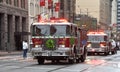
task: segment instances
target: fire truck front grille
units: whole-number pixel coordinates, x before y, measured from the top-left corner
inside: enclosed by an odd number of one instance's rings
[[[93,43],[91,44],[92,48],[100,48],[100,44],[98,43]]]
[[[44,39],[43,45],[43,49],[46,50],[56,50],[57,40],[55,39],[48,38],[50,39]]]

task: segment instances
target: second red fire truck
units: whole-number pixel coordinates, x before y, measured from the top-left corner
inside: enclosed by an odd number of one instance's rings
[[[91,54],[98,53],[96,54],[103,53],[106,55],[107,55],[111,52],[113,54],[117,53],[116,52],[116,51],[115,47],[112,47],[111,43],[110,36],[102,30],[98,30],[100,31],[90,31],[87,33],[88,39],[87,43],[88,53]]]

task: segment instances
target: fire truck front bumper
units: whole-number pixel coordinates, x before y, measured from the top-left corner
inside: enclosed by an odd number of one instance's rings
[[[71,52],[71,48],[59,48],[56,50],[42,50],[42,48],[32,48],[31,52],[33,57],[34,55],[35,57],[38,56],[45,56],[43,57],[48,56],[54,56],[52,57],[57,56],[57,57],[60,56],[67,56],[65,57],[70,56]]]
[[[106,52],[106,48],[90,48],[86,51],[88,51],[88,53],[102,53]]]

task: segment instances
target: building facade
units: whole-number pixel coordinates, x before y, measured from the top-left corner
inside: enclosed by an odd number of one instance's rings
[[[29,23],[28,30],[30,33],[31,30],[31,26],[33,23],[38,21],[38,15],[40,15],[40,0],[28,0],[28,14],[29,18],[28,16],[29,22],[28,20]],[[29,34],[28,38],[28,42],[30,46],[31,39],[31,36]]]
[[[69,22],[74,22],[75,12],[75,6],[76,8],[75,4],[76,6],[76,0],[60,0],[60,6],[59,17],[67,19]]]
[[[12,51],[15,50],[20,50],[22,49],[22,45],[21,44],[22,40],[27,39],[29,38],[27,38],[28,36],[27,37],[28,31],[28,1],[26,0],[0,0],[0,50]]]
[[[111,23],[111,19],[112,5],[112,0],[100,0],[100,16],[99,20],[100,18],[99,22],[101,26],[102,29],[107,30],[108,30]]]
[[[111,14],[112,0],[94,0],[90,1],[86,0],[76,0],[76,14],[85,14],[95,18],[97,18],[97,24],[98,28],[104,29],[104,30],[108,29],[110,24],[111,24]]]
[[[28,0],[28,7],[29,19],[29,27],[33,22],[37,22],[38,15],[40,15],[40,0]],[[30,29],[29,30],[30,32]]]
[[[117,0],[117,30],[119,33],[120,29],[120,0]]]
[[[99,10],[100,12],[100,4],[99,0],[89,0],[91,1],[85,0],[76,0],[76,15],[75,20],[77,21],[77,25],[78,23],[80,27],[84,27],[84,25],[86,29],[89,30],[93,30],[97,29],[97,27],[99,24],[99,19],[100,15],[99,17],[100,13]]]
[[[111,19],[111,23],[112,31],[115,32],[117,31],[117,0],[113,0],[112,3],[112,11],[111,15],[112,13]]]
[[[99,21],[99,19],[100,15],[99,17],[100,13],[100,0],[76,0],[76,14],[78,14],[87,15],[97,19],[98,23]]]

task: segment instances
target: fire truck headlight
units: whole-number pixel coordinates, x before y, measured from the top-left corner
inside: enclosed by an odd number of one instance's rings
[[[65,47],[65,45],[59,45],[59,47]]]
[[[100,47],[106,47],[102,44],[100,44]]]
[[[41,47],[41,45],[35,45],[36,48]]]
[[[106,46],[100,46],[104,48]]]
[[[91,46],[91,44],[89,44],[88,43],[87,48],[90,48]]]

